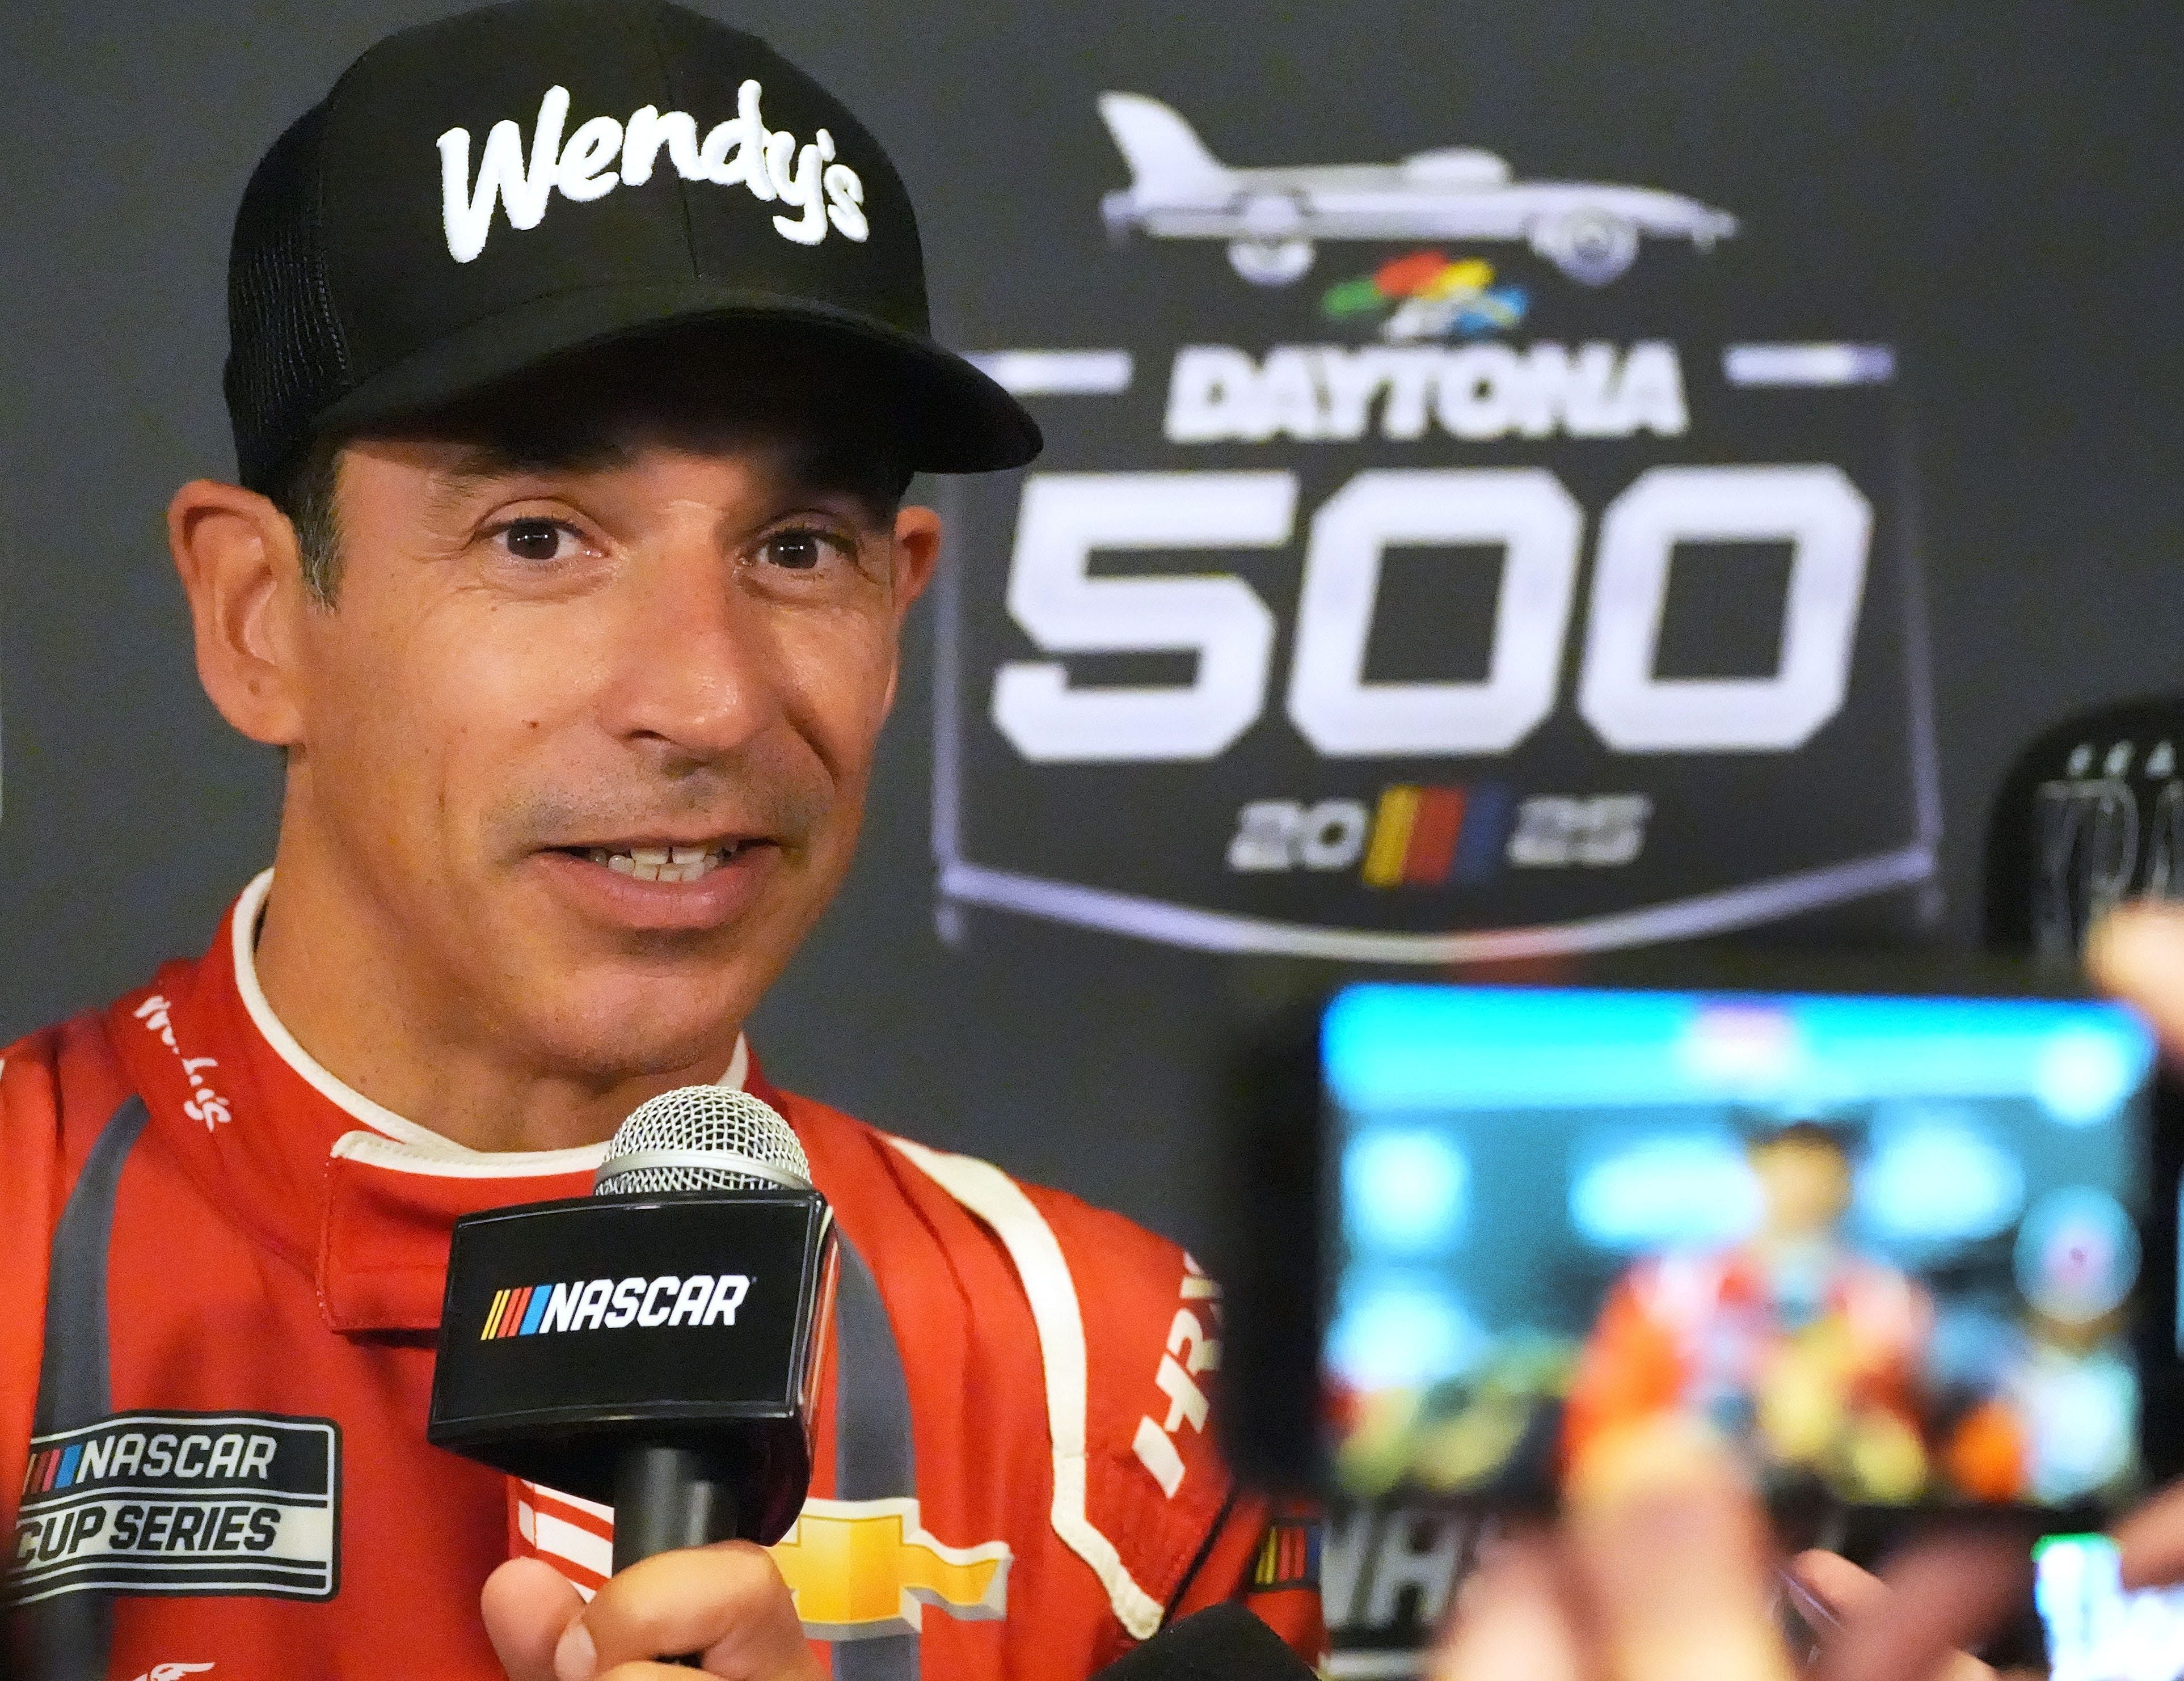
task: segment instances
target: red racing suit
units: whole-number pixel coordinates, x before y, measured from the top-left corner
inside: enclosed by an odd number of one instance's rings
[[[1914,1461],[1905,1475],[1924,1478],[1917,1375],[1933,1316],[1930,1301],[1915,1283],[1895,1268],[1846,1250],[1829,1261],[1819,1310],[1808,1325],[1782,1323],[1761,1255],[1748,1246],[1712,1254],[1674,1254],[1641,1260],[1615,1284],[1588,1336],[1568,1398],[1563,1424],[1565,1462],[1576,1461],[1595,1439],[1664,1411],[1687,1411],[1739,1429],[1753,1428],[1763,1456],[1799,1465],[1827,1465],[1845,1478],[1848,1444],[1882,1425]],[[1893,1489],[1886,1497],[1900,1500],[1916,1489]]]
[[[484,1578],[513,1552],[540,1552],[588,1590],[606,1567],[612,1515],[432,1449],[424,1433],[451,1222],[478,1209],[587,1194],[600,1147],[525,1155],[471,1152],[376,1105],[316,1064],[266,1008],[250,959],[269,874],[242,894],[205,958],[166,965],[150,986],[8,1048],[0,1074],[0,1532],[14,1533],[5,1581],[12,1675],[45,1681],[207,1673],[208,1679],[499,1676],[476,1609]],[[1178,1249],[1118,1218],[976,1161],[896,1139],[811,1100],[769,1088],[741,1048],[727,1077],[761,1094],[789,1120],[835,1212],[844,1253],[821,1374],[811,1498],[775,1554],[819,1651],[838,1676],[1082,1678],[1180,1613],[1241,1595],[1309,1659],[1321,1649],[1315,1537],[1233,1484],[1206,1434],[1207,1385],[1219,1360],[1215,1289]]]

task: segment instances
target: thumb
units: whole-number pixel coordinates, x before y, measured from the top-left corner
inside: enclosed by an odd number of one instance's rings
[[[2114,1533],[2120,1550],[2123,1580],[2127,1588],[2166,1585],[2184,1579],[2184,1483],[2172,1484],[2122,1521]]]
[[[1587,1594],[1609,1681],[1792,1681],[1792,1667],[1771,1614],[1771,1536],[1739,1464],[1710,1433],[1681,1418],[1666,1418],[1618,1431],[1594,1444],[1574,1466],[1568,1484],[1568,1532],[1576,1576]]]
[[[1847,1623],[1875,1611],[1887,1601],[1890,1589],[1880,1578],[1834,1552],[1815,1550],[1800,1553],[1789,1564],[1790,1573],[1842,1623]]]
[[[2101,988],[2134,1005],[2149,1018],[2170,1055],[2184,1054],[2184,907],[2148,901],[2122,905],[2101,919],[2087,938],[2085,956],[2088,971]]]
[[[2031,1538],[2011,1522],[1914,1541],[1890,1563],[1881,1594],[1865,1592],[1857,1614],[1825,1649],[1817,1672],[1821,1681],[1897,1681],[1898,1677],[1930,1678],[1931,1681],[1995,1681],[1995,1673],[1965,1650],[1989,1634],[2031,1589]],[[1806,1580],[1814,1554],[1800,1558],[1800,1577]]]
[[[554,1656],[564,1634],[582,1615],[584,1604],[574,1586],[543,1559],[514,1558],[499,1567],[488,1579],[481,1594],[481,1610],[488,1635],[509,1681],[557,1681]]]

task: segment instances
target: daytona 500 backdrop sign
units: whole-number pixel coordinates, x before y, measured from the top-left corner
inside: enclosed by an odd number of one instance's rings
[[[1215,156],[1183,112],[1139,92],[1106,92],[1082,128],[1111,148],[1115,189],[1078,210],[1094,286],[983,310],[989,369],[1034,405],[1050,446],[1024,481],[961,493],[963,564],[944,584],[934,824],[943,898],[1196,948],[1384,962],[1440,962],[1596,949],[1724,930],[1859,900],[1930,877],[1937,826],[1913,522],[1891,348],[1848,337],[1786,337],[1739,283],[1752,234],[1724,207],[1652,183],[1534,179],[1469,135],[1390,163],[1315,157],[1245,167]]]

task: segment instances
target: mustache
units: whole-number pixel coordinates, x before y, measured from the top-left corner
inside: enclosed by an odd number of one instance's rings
[[[526,852],[677,831],[761,838],[793,846],[816,830],[832,804],[830,790],[820,781],[754,775],[750,769],[701,765],[671,775],[604,779],[582,786],[532,790],[515,800],[493,825],[497,837],[515,851]]]

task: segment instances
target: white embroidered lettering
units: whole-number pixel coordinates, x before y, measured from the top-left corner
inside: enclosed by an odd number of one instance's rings
[[[1220,1363],[1218,1288],[1187,1255],[1178,1293],[1183,1303],[1173,1317],[1153,1383],[1168,1402],[1164,1420],[1150,1413],[1139,1418],[1133,1445],[1135,1456],[1167,1498],[1173,1498],[1189,1472],[1176,1443],[1176,1431],[1186,1425],[1195,1432],[1203,1432],[1209,1406],[1206,1394],[1193,1379],[1196,1374],[1218,1369]],[[1226,377],[1230,370],[1209,362],[1207,370],[1217,377]],[[1171,437],[1178,411],[1172,395],[1170,415]]]
[[[556,84],[543,95],[535,121],[529,168],[524,168],[521,131],[512,119],[496,123],[487,136],[474,186],[469,177],[470,134],[461,127],[450,128],[437,139],[443,167],[443,225],[450,253],[460,264],[473,260],[483,250],[496,202],[504,205],[510,227],[525,231],[538,225],[554,186],[561,135],[571,101],[567,89]]]
[[[554,175],[555,185],[563,196],[575,202],[587,202],[604,196],[620,183],[619,173],[605,165],[621,149],[624,138],[623,125],[613,118],[602,116],[588,120],[572,133],[560,152]]]
[[[801,244],[814,245],[825,239],[828,225],[821,179],[822,163],[821,146],[816,142],[800,148],[793,175],[785,175],[777,181],[783,203],[802,208],[802,215],[795,220],[779,214],[772,219],[775,229],[787,238]],[[831,149],[831,139],[822,129],[819,134]],[[769,169],[772,164],[773,151],[769,147]]]
[[[573,203],[595,202],[622,186],[641,186],[653,180],[662,147],[682,180],[745,188],[762,203],[781,203],[787,212],[770,219],[779,235],[800,244],[817,245],[832,229],[854,242],[866,242],[870,232],[861,176],[837,157],[837,142],[822,128],[806,143],[788,131],[771,131],[761,114],[762,86],[748,79],[738,87],[737,114],[703,133],[692,114],[648,105],[632,112],[626,123],[604,114],[584,120],[563,140],[571,104],[568,90],[558,85],[546,91],[535,117],[526,159],[522,130],[512,118],[495,122],[487,134],[472,175],[471,133],[453,126],[439,136],[443,230],[450,254],[458,264],[472,262],[485,249],[498,207],[512,229],[523,231],[538,225],[555,191]],[[137,1012],[142,1019],[165,1005],[155,999]]]
[[[830,221],[844,237],[861,243],[868,237],[869,226],[862,209],[862,185],[855,172],[842,164],[832,164],[823,172],[822,181],[828,202],[827,215]]]
[[[668,149],[671,165],[682,179],[705,179],[694,118],[681,110],[661,114],[655,107],[648,104],[631,114],[625,129],[620,171],[621,184],[638,186],[650,179],[659,148],[664,142]]]
[[[228,1101],[211,1084],[202,1071],[218,1068],[218,1060],[208,1057],[188,1057],[182,1055],[172,1027],[170,1000],[153,994],[131,1013],[176,1055],[192,1091],[182,1105],[184,1112],[211,1131],[233,1118]]]

